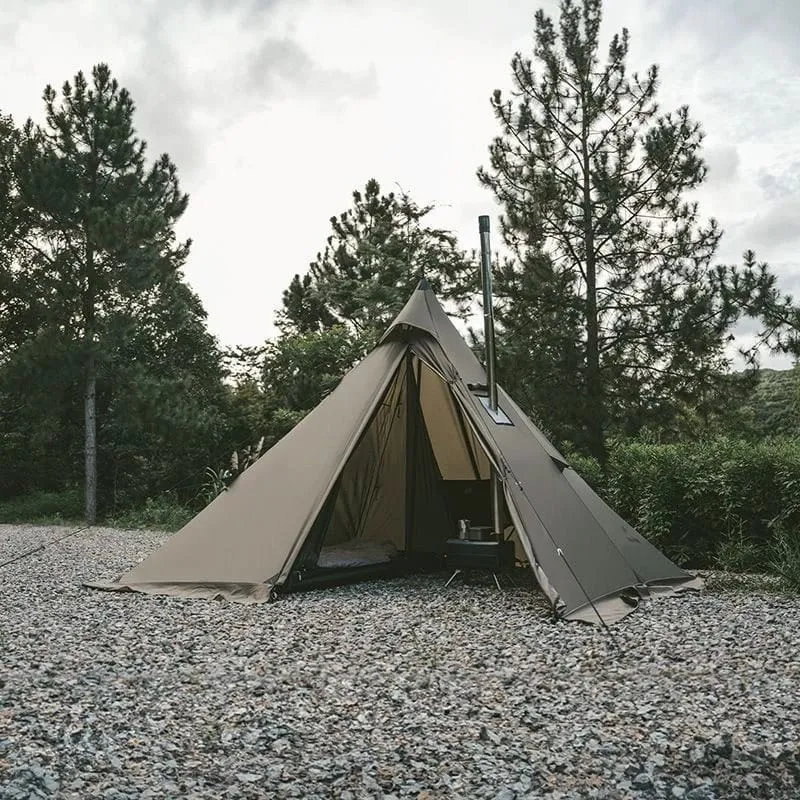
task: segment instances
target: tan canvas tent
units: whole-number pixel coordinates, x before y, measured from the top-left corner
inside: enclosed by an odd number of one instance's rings
[[[499,415],[490,414],[486,404],[486,373],[424,280],[373,351],[344,377],[336,389],[238,479],[159,549],[113,583],[94,583],[96,587],[159,594],[227,599],[247,603],[266,601],[280,591],[321,583],[333,575],[386,572],[401,564],[410,569],[440,560],[447,539],[455,535],[456,520],[465,503],[488,512],[488,481],[492,467],[502,476],[506,523],[554,610],[561,618],[611,622],[630,612],[644,596],[701,586],[699,581],[673,563],[629,526],[591,490],[504,391],[499,390]]]

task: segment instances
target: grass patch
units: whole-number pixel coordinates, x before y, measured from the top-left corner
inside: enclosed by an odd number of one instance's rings
[[[733,573],[764,573],[769,566],[766,551],[769,545],[749,537],[744,533],[743,526],[740,522],[735,528],[721,539],[715,555],[716,568],[724,572]]]
[[[57,492],[37,491],[0,502],[0,523],[15,524],[69,525],[80,524],[83,518],[83,495],[80,489],[71,489],[65,491]]]
[[[779,531],[774,541],[772,558],[769,566],[772,573],[778,576],[789,590],[800,593],[800,533],[792,536],[783,531]]]
[[[144,506],[119,512],[108,517],[105,522],[108,526],[124,529],[139,529],[167,531],[171,532],[181,529],[196,513],[180,504],[168,494],[157,497],[147,499]]]
[[[61,526],[78,526],[84,524],[83,492],[80,488],[57,492],[37,491],[0,502],[0,524],[29,524]],[[145,500],[143,506],[106,515],[96,524],[125,529],[139,529],[177,531],[197,513],[182,505],[171,495],[163,495]]]

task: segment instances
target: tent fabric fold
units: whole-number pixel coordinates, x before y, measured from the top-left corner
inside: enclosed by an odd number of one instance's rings
[[[501,387],[498,393],[503,425],[491,417],[484,404],[486,373],[426,283],[422,282],[372,352],[354,367],[324,400],[229,487],[160,548],[115,581],[90,583],[93,587],[189,597],[221,598],[242,603],[266,602],[301,570],[312,569],[322,545],[357,540],[388,541],[407,554],[442,553],[445,539],[456,534],[447,507],[447,494],[473,485],[477,497],[493,465],[503,480],[506,510],[526,560],[555,613],[563,619],[609,624],[631,613],[642,598],[702,587],[700,580],[678,567],[615,513],[577,473]]]

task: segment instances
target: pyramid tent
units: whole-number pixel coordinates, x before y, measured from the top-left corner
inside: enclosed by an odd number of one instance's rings
[[[89,584],[95,587],[171,595],[227,599],[247,603],[271,600],[277,592],[322,582],[332,575],[371,573],[397,563],[417,566],[439,562],[459,517],[490,517],[488,485],[492,468],[502,477],[506,529],[559,617],[606,623],[620,619],[636,607],[639,599],[653,594],[700,588],[700,581],[674,564],[619,517],[589,486],[501,388],[498,387],[499,413],[488,409],[485,371],[423,280],[374,350],[346,374],[333,392],[165,544],[115,582]],[[322,555],[344,552],[344,561],[324,561]]]

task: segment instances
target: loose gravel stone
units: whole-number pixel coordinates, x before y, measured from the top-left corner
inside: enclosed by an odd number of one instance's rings
[[[275,603],[248,607],[221,602],[100,592],[81,587],[81,580],[116,576],[162,544],[165,534],[91,529],[0,570],[0,798],[260,798],[489,798],[719,800],[724,798],[794,800],[800,797],[800,728],[796,706],[800,681],[800,600],[760,588],[732,591],[720,585],[699,595],[654,599],[613,629],[614,640],[595,626],[552,622],[541,596],[531,585],[498,592],[489,579],[443,586],[447,575],[370,582],[283,597]],[[65,529],[0,525],[0,561],[63,535]]]

